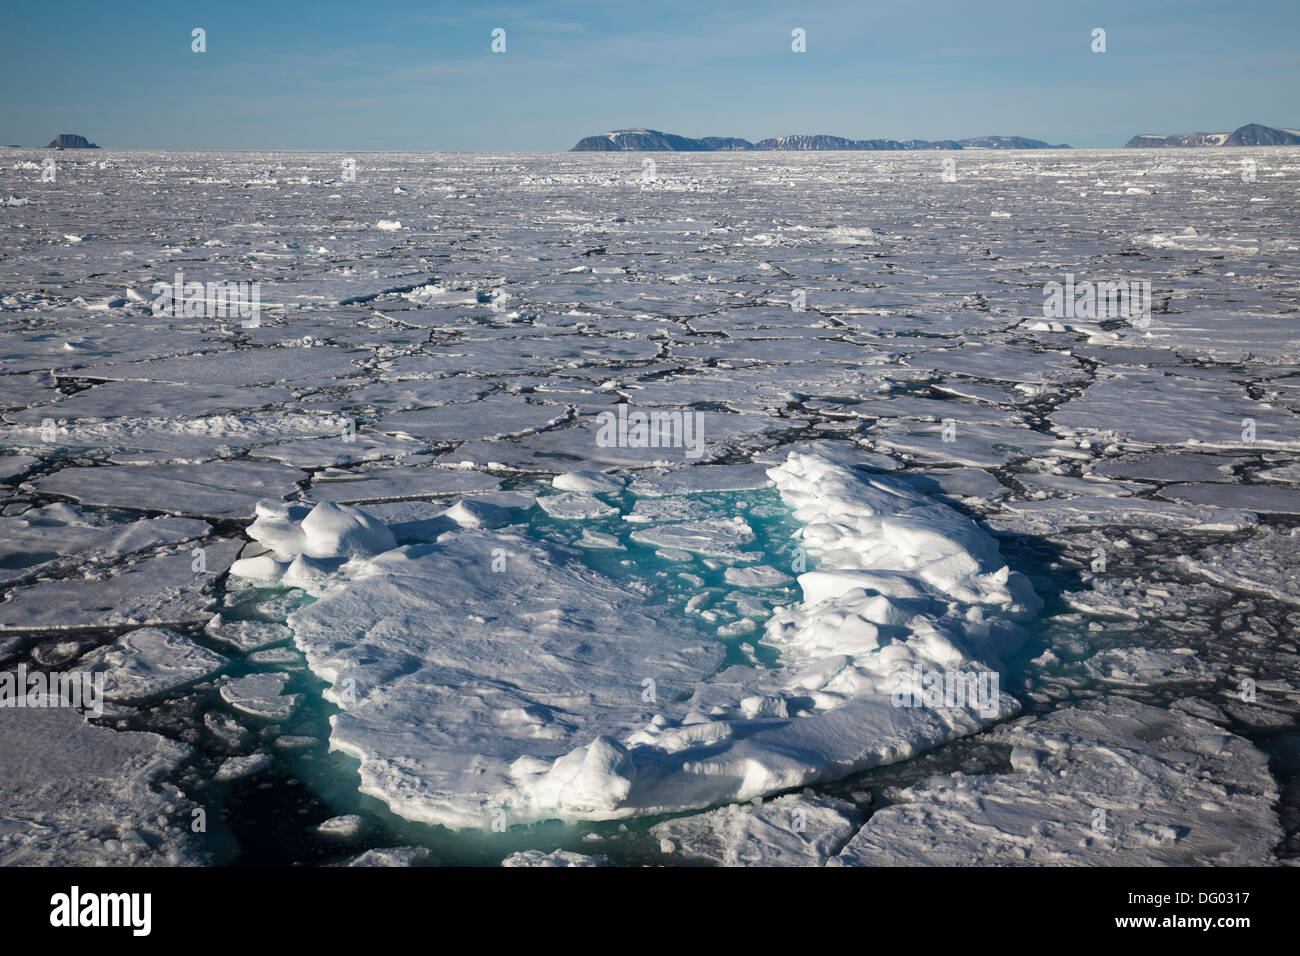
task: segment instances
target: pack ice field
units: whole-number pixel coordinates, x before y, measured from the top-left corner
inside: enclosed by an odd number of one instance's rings
[[[97,151],[93,158],[9,150],[0,183],[0,864],[504,864],[509,865],[1274,864],[1300,855],[1300,355],[1299,148],[968,152],[945,160],[929,154],[371,154]]]

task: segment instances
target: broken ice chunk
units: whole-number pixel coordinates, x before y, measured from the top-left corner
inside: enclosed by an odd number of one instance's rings
[[[618,476],[595,471],[578,471],[557,475],[552,481],[553,486],[562,491],[585,492],[612,492],[622,490],[625,480]]]
[[[235,757],[229,758],[222,762],[215,775],[215,780],[223,782],[249,777],[261,772],[271,765],[273,757],[269,754],[262,753],[241,757]]]
[[[740,550],[740,546],[752,542],[755,536],[751,528],[742,518],[728,519],[714,519],[636,530],[631,533],[632,539],[652,546],[689,551],[701,554],[739,560],[747,559],[748,555]]]
[[[584,528],[582,537],[574,542],[575,546],[590,549],[626,550],[618,538],[614,536]]]
[[[552,517],[575,520],[599,518],[617,514],[618,510],[592,495],[581,492],[571,491],[549,496],[544,496],[537,499],[538,505]]]
[[[330,818],[316,826],[315,831],[324,837],[346,841],[356,840],[366,828],[366,822],[364,818],[355,814],[349,814]]]
[[[726,582],[739,587],[754,587],[758,588],[783,586],[792,583],[794,579],[777,569],[767,565],[760,565],[755,567],[737,568],[727,568],[724,573]]]
[[[606,866],[609,862],[604,857],[586,855],[564,850],[557,850],[547,853],[540,850],[525,850],[509,855],[502,863],[502,867],[555,868],[567,868],[580,867],[585,868]]]
[[[303,695],[296,693],[286,695],[282,694],[289,680],[289,675],[274,673],[248,675],[223,686],[219,694],[225,702],[242,713],[267,720],[283,720],[290,716],[303,699]]]
[[[114,644],[98,648],[83,656],[76,670],[104,674],[104,697],[113,701],[128,701],[152,697],[167,693],[211,675],[226,665],[227,659],[177,632],[153,628],[144,628],[130,633]]]

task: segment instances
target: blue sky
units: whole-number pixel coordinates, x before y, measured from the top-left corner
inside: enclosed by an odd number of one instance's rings
[[[670,0],[532,3],[414,2],[175,2],[3,0],[0,15],[0,144],[44,145],[57,133],[80,133],[103,146],[178,148],[269,148],[363,150],[558,150],[606,129],[641,125],[690,136],[729,135],[752,139],[798,133],[926,139],[1009,133],[1080,146],[1120,146],[1133,134],[1227,130],[1248,122],[1299,128],[1300,1],[1256,0],[1246,4],[1184,0],[1052,0],[786,3],[750,2],[681,3]],[[790,33],[797,26],[807,33],[807,53],[792,53]],[[207,53],[191,52],[191,29],[207,31]],[[491,53],[491,30],[506,29],[506,53]],[[1107,53],[1091,52],[1091,32],[1106,29]]]

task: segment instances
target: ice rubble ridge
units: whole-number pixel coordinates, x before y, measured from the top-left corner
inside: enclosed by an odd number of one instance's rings
[[[351,568],[397,548],[396,538],[388,525],[362,509],[329,501],[313,505],[263,501],[256,504],[255,519],[246,532],[254,542],[230,568],[230,573],[242,578],[300,588],[313,595],[321,594],[329,584],[342,581],[331,576],[346,564]],[[498,519],[497,513],[504,510],[492,505],[471,501],[462,501],[444,512],[434,526],[441,530],[474,528]]]
[[[285,584],[315,576],[321,600],[290,619],[314,672],[332,684],[347,670],[369,694],[333,720],[332,745],[362,760],[362,791],[378,796],[404,817],[456,828],[488,827],[499,810],[512,824],[547,819],[605,819],[697,809],[842,777],[977,731],[1018,711],[1016,700],[1000,692],[991,708],[895,706],[891,699],[901,675],[1001,670],[1003,658],[1024,636],[1015,623],[1042,607],[1026,579],[1003,563],[994,540],[971,520],[888,476],[867,473],[820,453],[794,453],[767,473],[802,526],[799,543],[818,568],[798,576],[804,600],[773,615],[764,639],[781,651],[782,668],[704,666],[689,674],[684,704],[619,704],[649,656],[666,659],[682,650],[682,632],[640,608],[602,580],[602,597],[588,597],[592,588],[545,548],[504,532],[467,531],[454,519],[434,544],[393,549],[392,531],[359,509],[322,503],[304,516],[282,507],[263,507],[248,533],[268,549],[232,567],[241,576],[280,575]],[[596,670],[575,669],[557,689],[557,672],[604,636],[575,627],[522,624],[515,635],[527,645],[485,655],[476,644],[501,637],[493,618],[527,621],[539,596],[543,605],[575,606],[580,620],[624,627]],[[503,587],[483,572],[450,587],[498,537],[514,553],[510,583]],[[399,648],[408,685],[390,685],[383,671],[367,675],[365,643],[388,655]],[[482,687],[509,681],[510,709],[489,704]],[[564,719],[557,725],[538,715],[552,710],[558,691],[565,699]],[[463,626],[447,630],[461,603]],[[329,561],[342,573],[320,581]],[[492,630],[485,639],[475,632],[476,620]],[[455,714],[439,714],[463,696]],[[408,633],[428,622],[428,634]]]
[[[311,592],[318,580],[335,570],[342,561],[357,557],[372,557],[397,547],[396,539],[387,525],[360,509],[325,501],[312,507],[260,501],[256,508],[256,519],[247,530],[249,537],[263,546],[260,550],[246,549],[244,555],[231,565],[230,572],[239,577],[265,581],[278,581],[288,586],[306,587]]]

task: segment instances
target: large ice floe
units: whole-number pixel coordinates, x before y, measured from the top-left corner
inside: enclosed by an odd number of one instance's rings
[[[232,573],[306,586],[317,598],[288,617],[294,636],[339,711],[332,719],[331,746],[359,759],[361,788],[408,819],[458,828],[490,827],[496,813],[515,823],[553,818],[598,820],[700,808],[842,777],[978,730],[1017,711],[1015,700],[997,689],[1005,655],[1021,638],[1017,623],[1040,606],[1028,581],[1005,565],[993,540],[969,519],[890,476],[859,470],[845,454],[795,452],[767,473],[800,526],[795,569],[804,600],[774,613],[762,640],[780,654],[778,667],[721,666],[725,647],[584,563],[575,551],[529,537],[519,526],[492,530],[450,524],[433,542],[394,547],[391,532],[361,510],[323,503],[312,509],[264,505],[248,533],[268,550],[235,563]],[[704,521],[660,526],[677,531],[669,543],[731,562],[755,562],[763,553],[739,551],[737,524]],[[941,682],[959,674],[983,679],[984,696],[943,697]],[[748,568],[762,584],[779,570]],[[571,478],[556,481],[559,488],[600,483]]]

